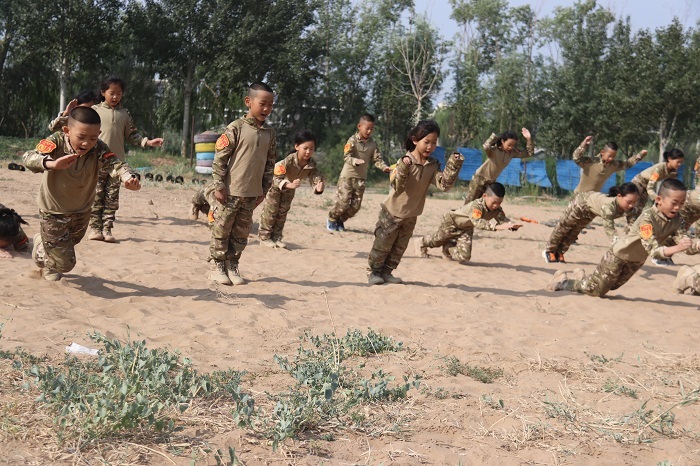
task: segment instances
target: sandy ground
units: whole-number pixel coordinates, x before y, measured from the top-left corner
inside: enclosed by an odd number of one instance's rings
[[[480,232],[474,240],[472,264],[462,265],[435,257],[421,260],[410,246],[396,273],[406,284],[368,287],[364,273],[381,194],[368,194],[357,217],[347,222],[348,232],[329,234],[323,225],[335,190],[316,197],[306,187],[297,194],[284,232],[290,250],[262,248],[253,232],[241,261],[241,274],[251,282],[236,288],[212,285],[207,279],[209,232],[204,220],[188,221],[188,206],[194,187],[148,184],[139,192],[123,191],[115,232],[118,245],[84,240],[77,248],[78,266],[57,284],[40,280],[28,254],[0,261],[0,322],[4,322],[0,349],[22,347],[35,354],[60,355],[71,341],[90,346],[86,333],[95,330],[114,337],[146,339],[149,345],[177,348],[201,370],[234,368],[258,375],[246,388],[274,384],[277,379],[264,380],[267,373],[279,373],[273,354],[293,354],[304,330],[318,334],[371,328],[404,342],[412,350],[381,356],[386,372],[423,376],[422,390],[409,392],[397,430],[377,437],[341,431],[333,442],[319,440],[290,442],[278,452],[240,431],[203,433],[209,443],[225,450],[231,444],[245,464],[604,464],[655,465],[666,460],[675,465],[700,464],[700,409],[696,403],[675,407],[673,424],[666,433],[624,423],[647,402],[652,428],[655,415],[673,406],[700,385],[698,297],[673,294],[671,286],[676,270],[648,264],[622,288],[604,300],[543,289],[556,268],[593,270],[607,246],[602,226],[585,232],[567,256],[569,264],[545,264],[540,254],[551,228],[527,223],[519,232]],[[1,169],[1,202],[19,211],[30,224],[26,229],[30,239],[39,227],[35,197],[41,176]],[[455,356],[463,363],[504,369],[504,376],[488,385],[463,375],[452,377],[444,371],[445,357]],[[48,464],[37,445],[8,440],[0,448],[0,456],[14,464]],[[542,222],[556,220],[563,206],[505,201],[504,209],[512,217],[528,216]],[[432,233],[445,211],[460,204],[459,200],[429,199],[414,236]],[[603,388],[607,382],[637,390],[638,400]],[[692,264],[695,258],[679,255],[676,264]],[[178,464],[191,464],[188,458],[171,457]],[[153,456],[152,464],[168,463],[160,456]]]

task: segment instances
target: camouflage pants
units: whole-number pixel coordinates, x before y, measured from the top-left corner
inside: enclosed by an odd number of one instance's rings
[[[457,228],[449,214],[446,214],[443,218],[441,224],[436,232],[430,235],[423,237],[423,245],[431,248],[438,247],[442,247],[444,254],[450,258],[459,261],[469,261],[471,257],[473,233],[473,229],[465,230]]]
[[[645,261],[635,262],[630,262],[617,257],[613,254],[611,250],[608,250],[601,260],[600,264],[592,274],[586,276],[581,280],[566,280],[563,289],[598,297],[602,297],[611,290],[616,290],[624,284],[643,266]]]
[[[397,267],[409,243],[417,221],[417,217],[412,217],[404,219],[392,216],[382,205],[379,215],[375,230],[375,239],[370,253],[368,259],[368,273],[389,273]]]
[[[475,175],[469,183],[464,204],[466,204],[475,200],[482,197],[486,190],[486,186],[492,182],[483,178]]]
[[[90,220],[90,211],[71,214],[52,214],[40,211],[40,222],[41,244],[37,248],[37,262],[41,264],[48,270],[64,273],[71,271],[76,264],[75,246],[81,241],[85,234]]]
[[[338,180],[337,196],[336,203],[329,212],[328,218],[332,221],[338,221],[343,222],[355,216],[360,209],[366,184],[365,180],[358,178],[350,178],[341,176]]]
[[[92,214],[90,220],[90,228],[100,231],[104,229],[111,229],[115,220],[116,212],[119,208],[119,194],[121,183],[121,178],[103,165],[98,174],[98,179],[95,200],[92,209]]]
[[[226,203],[216,207],[217,213],[212,230],[212,237],[210,245],[210,252],[211,258],[217,261],[231,260],[234,264],[238,264],[240,257],[248,242],[248,236],[253,223],[252,218],[253,212],[256,206],[256,197],[241,197],[229,196]]]
[[[625,229],[626,234],[629,230],[630,226],[634,223],[641,214],[646,207],[649,200],[649,196],[646,190],[640,190],[639,198],[637,202],[633,208],[625,214],[627,225]]]
[[[288,213],[295,195],[295,189],[289,189],[281,190],[273,186],[268,192],[266,196],[264,208],[260,218],[259,231],[259,237],[264,240],[267,239],[280,240],[284,237],[282,233]]]
[[[596,216],[583,201],[584,194],[580,193],[575,195],[567,206],[557,224],[551,234],[546,247],[546,251],[556,253],[566,253],[572,243],[576,241],[579,234]]]
[[[679,213],[680,216],[683,221],[681,228],[679,230],[682,235],[687,235],[687,231],[692,227],[694,223],[700,220],[700,208],[696,207],[686,200],[686,202],[682,208]]]

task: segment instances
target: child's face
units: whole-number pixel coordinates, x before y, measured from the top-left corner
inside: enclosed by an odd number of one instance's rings
[[[253,97],[247,96],[245,98],[245,104],[249,109],[249,115],[259,122],[264,122],[271,113],[274,105],[274,94],[263,90],[259,90],[254,93]]]
[[[508,139],[502,142],[502,147],[505,152],[509,152],[513,150],[517,144],[517,140],[515,139]]]
[[[376,125],[372,122],[366,121],[360,121],[357,127],[360,135],[362,139],[368,139],[373,133]]]
[[[427,135],[419,140],[411,139],[416,146],[416,147],[413,151],[414,156],[419,156],[422,158],[426,158],[437,148],[438,134],[434,132]]]
[[[492,210],[496,209],[500,207],[503,201],[503,199],[504,198],[493,195],[484,194],[483,196],[486,207],[490,210]]]
[[[619,194],[616,196],[617,200],[617,204],[622,211],[630,211],[636,204],[639,198],[639,195],[634,193],[623,196]]]
[[[612,162],[615,158],[617,154],[617,150],[614,150],[607,147],[606,147],[600,152],[601,157],[601,161],[605,164]]]
[[[85,155],[88,152],[95,146],[99,138],[100,132],[100,125],[95,125],[87,124],[76,121],[72,121],[69,125],[63,128],[64,132],[67,136],[72,147],[79,156]]]
[[[118,84],[111,84],[108,89],[104,91],[100,91],[102,95],[105,99],[105,102],[112,107],[116,107],[122,99],[123,95],[123,91],[122,87]]]
[[[299,160],[304,162],[308,162],[313,155],[315,151],[315,143],[312,141],[308,141],[301,144],[295,145],[295,150],[297,151],[297,155]]]
[[[670,169],[677,171],[683,163],[684,162],[684,158],[678,158],[680,159],[675,159],[667,161],[667,167]]]
[[[669,218],[674,218],[682,207],[686,199],[686,192],[679,190],[667,190],[663,196],[657,196],[655,201],[659,211]]]

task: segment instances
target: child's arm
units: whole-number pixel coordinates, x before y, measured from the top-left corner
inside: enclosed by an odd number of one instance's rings
[[[659,182],[664,180],[661,177],[661,172],[664,168],[665,163],[659,163],[654,166],[647,184],[647,191],[649,198],[653,201],[657,195],[657,186]]]
[[[310,172],[308,176],[309,183],[314,189],[314,194],[322,194],[324,190],[324,179],[322,174],[319,169],[315,166]]]
[[[531,138],[531,134],[527,128],[522,128],[521,131],[526,140],[526,151],[527,152],[523,153],[517,149],[515,158],[526,158],[534,156],[534,149],[535,151],[534,143]]]
[[[593,159],[590,157],[584,155],[586,151],[587,151],[592,139],[592,136],[587,136],[577,148],[574,152],[572,158],[575,163],[582,168],[593,163]]]
[[[355,149],[355,140],[354,136],[349,138],[344,147],[343,154],[344,159],[344,163],[348,164],[352,166],[360,165],[366,162],[360,158],[354,157]]]
[[[495,219],[497,223],[495,230],[500,231],[505,230],[509,230],[516,231],[524,225],[517,223],[513,223],[505,214],[500,206],[497,215]]]
[[[496,146],[494,144],[498,136],[494,133],[492,133],[487,140],[483,143],[483,148],[487,156],[490,157],[493,155],[493,150]]]
[[[101,141],[99,141],[96,149],[101,162],[104,164],[113,176],[118,176],[124,184],[125,187],[130,190],[139,190],[141,186],[136,174],[136,173],[128,163],[119,159],[114,153],[109,150],[108,146]]]
[[[163,142],[163,138],[158,138],[150,139],[146,137],[141,136],[139,132],[134,123],[133,119],[127,109],[127,114],[129,119],[129,123],[128,128],[125,128],[125,139],[133,145],[138,146],[144,148],[148,146],[151,147],[155,147],[162,146]]]
[[[464,161],[464,156],[458,152],[454,152],[447,160],[444,172],[437,172],[432,182],[440,191],[447,191],[452,188],[457,179],[463,163]]]
[[[276,188],[281,190],[286,188],[289,189],[294,189],[296,188],[291,188],[287,185],[292,182],[286,178],[287,169],[286,165],[292,156],[289,156],[284,159],[276,163],[274,168],[273,175],[272,186]]]
[[[623,162],[622,161],[622,165],[621,169],[625,169],[629,168],[633,166],[637,163],[644,159],[644,157],[648,154],[647,150],[642,150],[642,151],[635,155],[634,155]]]
[[[651,258],[664,260],[672,256],[677,253],[682,252],[688,249],[692,246],[692,241],[686,236],[680,237],[677,231],[671,240],[677,244],[674,246],[666,246],[660,245],[653,231],[653,225],[648,218],[649,214],[649,210],[645,210],[635,224],[639,224],[639,235],[642,245]]]
[[[64,155],[55,159],[54,156],[57,156],[56,150],[59,142],[60,134],[56,133],[45,139],[41,140],[34,150],[28,151],[23,155],[23,163],[29,170],[35,173],[40,173],[46,170],[63,169],[70,167],[78,158],[77,154]]]
[[[215,198],[221,203],[225,203],[228,193],[227,194],[228,187],[225,183],[228,170],[228,166],[231,158],[238,144],[239,130],[235,125],[229,125],[221,136],[217,140],[215,147],[215,157],[212,163],[212,177],[215,184],[214,191]]]
[[[79,105],[77,99],[72,99],[67,105],[65,110],[59,114],[57,118],[53,120],[49,123],[49,130],[52,132],[60,131],[63,126],[67,126],[68,117],[71,111]]]
[[[390,182],[391,187],[393,188],[397,194],[404,192],[406,182],[412,163],[411,159],[407,156],[402,156],[398,161],[395,168],[395,174],[393,178]]]
[[[373,157],[374,165],[379,169],[386,173],[390,173],[391,169],[384,161],[378,148],[374,151]]]

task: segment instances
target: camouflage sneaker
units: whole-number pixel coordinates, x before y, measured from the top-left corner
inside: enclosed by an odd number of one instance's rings
[[[115,237],[113,235],[111,231],[111,228],[104,228],[102,233],[103,235],[104,241],[108,243],[116,243],[117,241]]]
[[[415,252],[422,258],[427,258],[431,257],[429,255],[427,246],[425,246],[423,237],[421,237],[414,240],[414,242]]]
[[[337,221],[336,223],[336,227],[337,231],[344,232],[345,230],[344,222],[342,221]]]
[[[401,278],[393,276],[391,272],[385,272],[387,273],[382,273],[381,277],[384,281],[385,283],[390,284],[400,284],[404,282]]]
[[[652,261],[655,265],[667,267],[676,265],[673,261],[671,257],[667,257],[669,258],[663,259],[652,258]]]
[[[43,274],[43,278],[47,281],[57,281],[61,280],[62,276],[60,272],[50,269],[45,268],[42,270]]]
[[[327,223],[326,227],[328,231],[335,232],[333,231],[338,231],[338,225],[336,221],[332,221],[329,219],[327,219]]]
[[[190,208],[189,218],[194,221],[198,220],[200,210],[198,206],[194,204],[192,204]]]
[[[696,272],[690,267],[684,264],[679,270],[676,279],[674,280],[673,287],[678,293],[683,294],[687,290],[693,288],[693,279]]]
[[[269,238],[263,239],[264,238],[259,238],[259,241],[261,245],[273,248],[277,247],[276,242]]]
[[[377,285],[384,284],[385,280],[378,274],[374,273],[370,273],[368,276],[368,284],[371,285]]]
[[[41,268],[45,268],[45,252],[40,232],[34,235],[33,240],[32,258],[37,267]]]
[[[99,230],[92,227],[88,236],[88,240],[103,241],[105,239],[103,235],[102,231]]]
[[[278,248],[287,249],[287,244],[284,242],[278,239],[274,240],[275,243]]]
[[[226,261],[218,261],[212,259],[210,267],[209,279],[214,282],[224,285],[232,285],[232,281],[228,278],[226,267]]]
[[[548,250],[543,250],[542,253],[542,257],[545,259],[546,263],[555,263],[559,262],[558,257],[556,253],[547,251]]]
[[[566,263],[565,258],[563,253],[560,252],[556,254],[557,262],[562,263]]]
[[[239,271],[238,264],[235,264],[231,261],[227,261],[228,275],[232,285],[241,285],[247,283],[241,276]]]
[[[546,289],[549,291],[558,291],[563,290],[563,286],[564,282],[568,279],[568,274],[564,271],[557,271],[553,276],[547,285]]]

